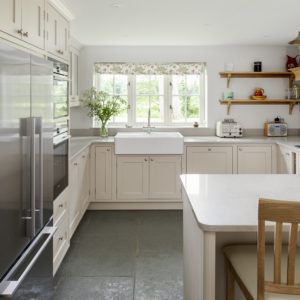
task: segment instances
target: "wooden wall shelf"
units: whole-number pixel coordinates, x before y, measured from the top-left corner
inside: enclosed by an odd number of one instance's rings
[[[239,99],[235,99],[233,100],[219,100],[220,104],[227,105],[227,116],[228,114],[229,116],[230,112],[231,105],[289,105],[289,114],[292,114],[294,106],[300,102],[300,99],[275,99],[259,100]]]
[[[221,78],[227,78],[227,88],[229,88],[231,78],[288,78],[289,80],[289,87],[291,88],[293,85],[293,81],[295,77],[293,73],[291,72],[221,72],[219,73]]]

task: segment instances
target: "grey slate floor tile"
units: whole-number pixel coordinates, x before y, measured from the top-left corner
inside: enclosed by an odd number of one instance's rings
[[[88,211],[83,218],[72,239],[70,248],[55,278],[56,292],[55,300],[66,299],[103,299],[116,300],[120,299],[143,300],[183,300],[182,259],[182,211]]]

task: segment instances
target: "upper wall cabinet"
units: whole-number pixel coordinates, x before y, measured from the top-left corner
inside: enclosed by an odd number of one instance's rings
[[[44,49],[44,27],[45,23],[44,20],[45,0],[0,0],[0,29],[4,32],[33,45],[42,49]]]
[[[46,48],[48,52],[52,54],[65,60],[69,60],[69,23],[64,17],[60,15],[58,11],[49,4],[47,2],[46,9]]]

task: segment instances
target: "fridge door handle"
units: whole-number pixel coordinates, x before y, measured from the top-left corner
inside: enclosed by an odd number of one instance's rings
[[[35,214],[35,182],[36,174],[35,169],[36,165],[35,158],[36,155],[35,150],[35,143],[36,123],[36,119],[34,118],[30,118],[30,176],[31,180],[30,187],[30,212],[31,217],[30,232],[30,236],[33,238],[35,235],[35,219],[36,221]]]
[[[35,117],[36,127],[36,132],[39,136],[39,178],[40,182],[39,187],[39,208],[34,210],[36,211],[34,212],[39,212],[40,216],[39,218],[40,226],[41,228],[43,225],[43,134],[42,119],[41,117],[37,117],[36,119]]]
[[[12,296],[22,282],[30,271],[38,259],[53,237],[57,228],[58,227],[54,227],[46,226],[38,235],[32,243],[26,250],[18,261],[6,276],[0,283],[0,296]],[[47,237],[36,253],[17,280],[9,280],[16,272],[20,266],[22,266],[23,262],[39,242],[46,234]]]

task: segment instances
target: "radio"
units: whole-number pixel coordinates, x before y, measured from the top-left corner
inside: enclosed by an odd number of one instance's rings
[[[280,137],[287,136],[287,131],[288,127],[287,123],[276,123],[272,122],[274,123],[265,123],[265,136],[276,137]]]

